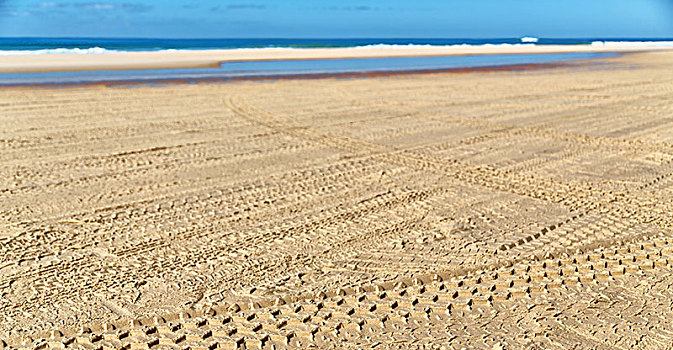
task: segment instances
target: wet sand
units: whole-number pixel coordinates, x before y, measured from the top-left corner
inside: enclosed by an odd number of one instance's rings
[[[0,314],[0,338],[13,347],[148,348],[152,347],[326,348],[417,347],[438,344],[451,348],[668,348],[672,335],[673,245],[673,51],[624,54],[599,64],[545,67],[535,70],[424,74],[342,79],[255,81],[214,84],[110,87],[98,85],[55,89],[5,88],[0,96]]]

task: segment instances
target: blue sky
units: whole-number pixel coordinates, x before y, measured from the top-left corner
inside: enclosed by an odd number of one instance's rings
[[[279,0],[222,1],[208,0],[0,0],[0,36],[132,37],[205,38],[287,37],[294,38],[385,37],[466,38],[538,36],[544,37],[673,37],[673,0],[415,0],[343,0],[339,1]]]

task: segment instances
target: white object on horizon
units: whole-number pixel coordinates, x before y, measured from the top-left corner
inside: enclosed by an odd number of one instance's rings
[[[530,37],[526,36],[521,38],[520,41],[524,43],[537,43],[539,39],[535,37]]]

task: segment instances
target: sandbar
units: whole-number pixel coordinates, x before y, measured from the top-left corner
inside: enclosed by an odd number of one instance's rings
[[[97,54],[57,54],[0,56],[0,73],[41,72],[107,70],[159,69],[170,68],[194,68],[217,67],[223,62],[266,60],[328,59],[351,58],[398,57],[431,56],[480,55],[503,54],[531,54],[585,52],[637,52],[635,51],[670,49],[670,47],[600,47],[588,45],[553,45],[537,46],[522,45],[518,46],[472,46],[460,47],[456,46],[438,47],[388,47],[384,48],[374,47],[298,49],[252,49],[134,52],[128,52]]]

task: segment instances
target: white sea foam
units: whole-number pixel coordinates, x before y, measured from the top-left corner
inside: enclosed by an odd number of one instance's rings
[[[596,47],[673,47],[673,41],[595,41],[591,43],[591,46]]]
[[[109,50],[104,48],[98,47],[93,47],[89,48],[62,48],[50,49],[28,50],[0,50],[0,56],[23,55],[34,55],[57,54],[104,54],[108,53],[121,52],[114,50]]]
[[[64,54],[104,54],[124,52],[141,52],[139,51],[134,51],[112,50],[99,47],[92,47],[90,48],[64,48],[50,49],[28,50],[0,50],[0,56],[27,55]],[[374,44],[359,46],[349,47],[355,49],[420,49],[443,48],[458,48],[481,47],[506,47],[529,46],[534,46],[532,44],[515,43],[517,44],[486,44],[476,45],[466,44],[444,45],[416,44]],[[279,47],[265,47],[263,48],[228,48],[224,50],[239,50],[270,51],[294,49],[301,50],[305,48]],[[149,50],[144,52],[180,52],[200,50],[219,50],[217,49],[164,49],[162,50]]]
[[[518,43],[514,44],[509,44],[505,43],[499,44],[490,44],[485,44],[476,45],[468,44],[441,45],[419,44],[408,44],[404,45],[398,44],[375,44],[353,47],[355,49],[408,49],[441,48],[460,48],[483,47],[526,47],[535,46],[532,44],[522,44]]]
[[[104,54],[130,52],[179,52],[219,50],[269,50],[267,51],[293,49],[289,47],[279,47],[257,48],[209,49],[173,49],[151,50],[134,50],[130,51],[126,50],[114,50],[97,47],[93,47],[89,48],[65,48],[49,49],[27,50],[0,50],[0,56],[29,55],[63,54]]]
[[[534,46],[538,39],[533,37],[522,37],[520,43],[478,44],[462,44],[442,45],[420,44],[372,44],[360,46],[349,47],[355,49],[421,49],[444,48],[467,48],[490,47],[530,47]],[[27,55],[64,54],[104,54],[124,52],[130,52],[123,50],[114,50],[97,47],[92,47],[88,48],[63,48],[49,49],[27,50],[0,50],[0,56]],[[673,47],[673,41],[593,41],[590,46],[597,47]],[[305,48],[277,47],[266,47],[264,48],[222,48],[226,50],[250,50],[269,51],[295,49],[302,50]],[[149,52],[178,52],[200,50],[204,49],[165,49],[161,50],[146,50]],[[216,49],[205,49],[206,50],[218,50]]]

